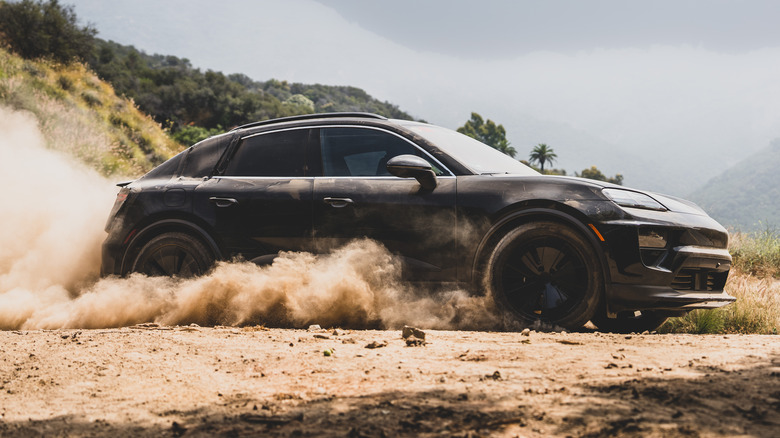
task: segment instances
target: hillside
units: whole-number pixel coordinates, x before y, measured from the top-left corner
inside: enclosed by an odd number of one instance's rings
[[[712,216],[726,226],[746,231],[780,226],[780,172],[780,139],[772,142],[769,146],[740,162],[720,175],[712,179],[700,189],[690,195],[690,199],[698,203]]]
[[[402,111],[395,105],[375,99],[362,89],[346,86],[309,85],[278,80],[257,81],[242,74],[230,74],[209,70],[204,72],[192,66],[189,60],[170,55],[149,55],[133,47],[95,38],[95,47],[87,62],[101,78],[112,84],[118,93],[132,99],[144,111],[175,134],[191,125],[211,130],[222,130],[254,121],[300,114],[341,111],[355,111],[372,112],[392,118],[411,119],[410,115]]]
[[[146,172],[197,140],[237,125],[253,121],[299,114],[338,111],[358,111],[373,112],[395,118],[413,118],[392,104],[374,99],[364,91],[355,87],[297,84],[274,80],[259,82],[239,74],[230,75],[193,68],[186,59],[160,55],[148,55],[129,46],[97,40],[94,57],[89,64],[75,63],[65,64],[44,60],[26,60],[0,47],[0,105],[34,114],[50,148],[75,156],[83,163],[98,170],[101,174],[134,177]]]
[[[107,176],[137,176],[151,169],[184,148],[171,139],[153,119],[139,111],[131,100],[117,96],[112,86],[101,80],[83,64],[75,63],[65,65],[47,61],[37,61],[25,60],[0,47],[0,104],[14,110],[30,112],[35,116],[49,148],[77,157],[80,161]]]

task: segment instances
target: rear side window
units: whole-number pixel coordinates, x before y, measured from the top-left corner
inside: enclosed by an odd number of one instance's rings
[[[437,175],[443,174],[435,164],[417,148],[405,140],[388,132],[364,128],[340,128],[324,128],[320,130],[320,137],[323,171],[324,176],[389,176],[386,166],[388,160],[399,155],[409,154],[419,156],[429,161]]]
[[[308,138],[309,129],[294,130],[275,132],[248,137],[242,140],[227,166],[224,175],[229,176],[283,177],[302,177],[306,174],[304,170],[306,145]]]

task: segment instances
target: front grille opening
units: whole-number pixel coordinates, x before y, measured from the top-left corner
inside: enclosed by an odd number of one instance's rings
[[[650,267],[657,267],[662,266],[668,250],[660,249],[651,249],[641,248],[640,251],[641,258],[644,265]]]
[[[710,270],[698,269],[682,269],[677,275],[672,282],[671,287],[676,290],[687,291],[722,291],[725,285],[728,272],[719,272]]]

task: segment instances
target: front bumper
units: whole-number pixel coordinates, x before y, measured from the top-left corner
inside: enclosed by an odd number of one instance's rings
[[[622,285],[618,284],[611,286],[608,292],[609,298],[608,305],[610,314],[616,314],[623,311],[650,310],[675,312],[680,311],[687,311],[695,309],[706,309],[722,307],[733,302],[737,299],[723,291],[717,292],[696,292],[678,291],[669,287],[634,285]]]
[[[671,262],[658,266],[644,266],[647,272],[645,279],[650,281],[644,284],[628,283],[613,283],[607,287],[608,311],[611,315],[623,311],[650,310],[672,311],[679,310],[686,311],[694,309],[715,308],[734,302],[736,298],[723,291],[731,265],[732,258],[726,249],[702,248],[685,246],[670,249]]]
[[[632,209],[633,220],[610,221],[602,224],[608,256],[609,276],[610,280],[605,288],[607,312],[611,317],[620,312],[643,310],[665,311],[670,314],[686,312],[693,309],[724,307],[737,299],[723,291],[733,261],[727,249],[728,234],[718,223],[706,216],[664,212],[649,212]],[[648,239],[648,236],[664,236],[660,239]]]

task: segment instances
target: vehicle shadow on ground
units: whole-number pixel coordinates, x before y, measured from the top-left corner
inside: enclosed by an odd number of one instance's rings
[[[698,378],[642,378],[639,371],[637,377],[606,385],[582,384],[565,390],[567,399],[533,390],[514,393],[469,392],[445,390],[383,392],[357,397],[324,397],[311,400],[301,400],[285,393],[264,401],[246,395],[224,396],[222,403],[191,410],[156,412],[162,421],[156,425],[87,420],[78,416],[62,416],[49,419],[18,422],[0,422],[0,436],[160,436],[183,437],[206,436],[336,436],[362,437],[440,435],[460,437],[485,436],[498,434],[596,437],[607,436],[715,436],[722,435],[773,436],[780,424],[780,354],[766,359],[750,359],[753,363],[730,364],[728,368],[691,365]]]
[[[642,378],[639,371],[637,377],[609,385],[582,385],[589,400],[574,414],[559,425],[556,434],[597,437],[606,436],[719,436],[775,436],[780,425],[780,354],[773,354],[767,359],[750,358],[740,363],[733,363],[723,367],[688,365],[700,376],[693,378]]]

